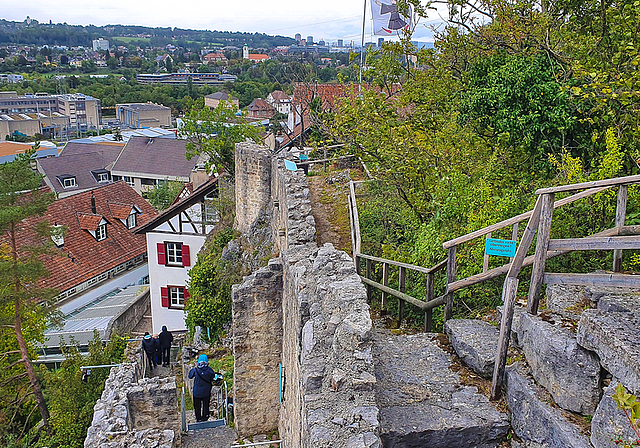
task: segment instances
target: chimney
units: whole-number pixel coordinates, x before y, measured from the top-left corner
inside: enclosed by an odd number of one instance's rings
[[[91,192],[91,213],[96,214],[97,214],[96,204],[95,202],[95,198],[93,192]]]

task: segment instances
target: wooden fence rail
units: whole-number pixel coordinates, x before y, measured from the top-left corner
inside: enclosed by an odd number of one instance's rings
[[[451,318],[455,301],[454,292],[506,274],[502,295],[504,305],[499,339],[498,354],[495,362],[492,387],[492,398],[497,398],[501,393],[514,308],[519,281],[518,276],[524,267],[533,265],[527,304],[527,312],[537,314],[542,284],[602,285],[640,288],[640,276],[620,274],[623,250],[640,250],[640,225],[626,226],[625,221],[629,185],[640,183],[640,175],[637,175],[536,190],[538,196],[534,209],[529,211],[446,242],[442,245],[447,251],[447,259],[430,268],[423,267],[367,255],[361,253],[361,238],[354,182],[350,182],[349,207],[353,254],[358,273],[361,274],[361,262],[365,261],[366,273],[361,276],[371,298],[373,287],[381,291],[383,309],[389,295],[399,298],[399,318],[402,322],[405,301],[425,312],[425,331],[432,331],[432,309],[445,305],[444,320]],[[554,210],[563,206],[602,192],[613,187],[618,187],[615,227],[583,238],[555,239],[550,238]],[[489,255],[483,255],[482,272],[462,279],[457,278],[457,250],[460,245],[481,237],[490,238],[496,231],[512,226],[511,237],[517,244],[516,252],[509,262],[489,270]],[[613,250],[613,274],[545,273],[546,260],[578,250]],[[425,301],[406,294],[406,270],[426,274]],[[434,298],[434,274],[446,267],[446,289],[443,295]],[[389,271],[392,266],[398,268],[398,289],[389,287]],[[371,278],[376,263],[382,263],[382,284]],[[583,190],[565,198],[555,201],[555,193]],[[518,244],[518,223],[529,220]],[[534,254],[527,256],[536,234],[537,238]]]

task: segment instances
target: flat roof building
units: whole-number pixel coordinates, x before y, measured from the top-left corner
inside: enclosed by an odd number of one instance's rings
[[[128,104],[116,104],[116,117],[124,126],[136,129],[150,127],[171,127],[171,109],[165,106],[153,103],[132,103]]]

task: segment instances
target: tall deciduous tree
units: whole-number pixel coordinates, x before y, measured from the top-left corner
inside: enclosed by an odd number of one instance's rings
[[[11,162],[0,165],[0,231],[6,235],[3,244],[4,256],[0,258],[0,286],[3,292],[0,298],[0,317],[3,329],[11,329],[18,348],[2,355],[10,359],[12,355],[20,355],[11,364],[12,368],[22,365],[24,371],[4,379],[3,385],[19,381],[26,377],[29,381],[27,396],[33,394],[45,428],[49,432],[49,413],[39,380],[31,360],[33,352],[33,342],[42,337],[44,319],[51,309],[47,306],[55,293],[52,289],[39,287],[39,280],[48,275],[39,256],[49,252],[52,243],[50,226],[44,221],[37,222],[33,217],[42,216],[55,198],[54,194],[40,191],[42,176],[32,171],[30,164],[30,153]],[[26,229],[31,236],[27,240],[21,236]]]
[[[178,131],[179,137],[184,138],[189,142],[186,144],[188,161],[195,156],[208,156],[207,168],[213,168],[219,172],[224,171],[232,175],[234,174],[234,151],[236,143],[243,142],[248,139],[259,143],[259,132],[258,128],[247,123],[242,116],[237,116],[235,107],[223,101],[214,109],[194,107],[184,118],[184,124]]]

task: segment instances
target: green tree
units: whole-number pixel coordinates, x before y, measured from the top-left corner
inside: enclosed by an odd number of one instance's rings
[[[164,182],[160,182],[153,188],[145,192],[144,195],[151,205],[159,211],[164,210],[170,206],[182,189],[184,185],[180,182],[164,180]]]
[[[54,194],[40,192],[42,176],[32,171],[30,166],[32,151],[10,162],[0,165],[0,230],[5,234],[6,254],[0,261],[0,286],[3,291],[0,301],[2,328],[12,328],[18,348],[14,353],[4,353],[10,360],[13,354],[20,356],[11,363],[10,367],[21,365],[24,372],[5,379],[3,384],[26,377],[29,381],[29,395],[33,394],[45,429],[50,432],[49,412],[38,377],[31,361],[34,341],[42,341],[43,323],[51,312],[50,301],[57,292],[39,286],[39,280],[48,275],[39,256],[51,251],[51,228],[45,221],[25,220],[43,215],[55,198]],[[29,231],[35,231],[35,237],[19,247],[18,242],[26,226]]]
[[[236,143],[243,142],[248,139],[259,143],[259,132],[258,128],[247,123],[241,116],[237,116],[233,107],[225,102],[221,102],[216,109],[194,107],[184,118],[183,125],[178,132],[179,137],[187,139],[187,160],[197,156],[206,156],[207,160],[207,169],[214,168],[218,173],[224,172],[234,175],[234,152]]]

